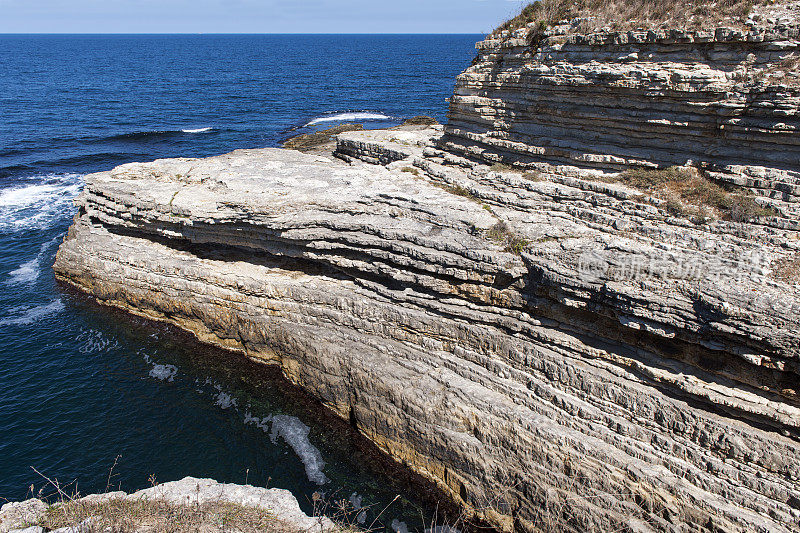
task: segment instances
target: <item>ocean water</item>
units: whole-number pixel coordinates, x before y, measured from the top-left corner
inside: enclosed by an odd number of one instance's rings
[[[37,472],[83,493],[121,487],[129,491],[189,475],[291,489],[307,511],[314,492],[367,505],[367,526],[382,507],[401,494],[381,518],[407,522],[413,530],[432,506],[418,482],[392,469],[366,442],[270,370],[193,342],[180,332],[103,308],[55,283],[51,267],[55,251],[70,222],[84,175],[128,162],[178,156],[209,156],[237,149],[275,146],[288,136],[354,119],[370,127],[385,127],[421,113],[443,119],[455,76],[471,62],[477,36],[0,36],[0,502],[54,491]]]

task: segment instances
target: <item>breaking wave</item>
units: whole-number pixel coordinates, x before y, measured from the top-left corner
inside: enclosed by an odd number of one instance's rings
[[[179,136],[185,134],[190,134],[209,133],[217,130],[213,127],[196,128],[160,130],[142,131],[119,134],[99,139],[96,141],[128,141],[147,140],[160,137],[166,137]]]
[[[320,116],[305,124],[303,127],[309,127],[323,123],[332,122],[358,121],[381,120],[392,120],[393,117],[380,113],[374,112],[345,112],[347,113],[342,113]]]
[[[273,443],[280,437],[291,447],[303,464],[307,476],[309,480],[319,485],[323,485],[329,481],[323,472],[325,464],[320,451],[309,442],[308,435],[311,429],[298,418],[286,415],[272,415],[262,418],[255,417],[248,412],[244,412],[244,423],[256,426],[265,432],[269,432],[269,424],[272,424],[270,438]]]
[[[67,218],[71,215],[72,202],[79,192],[82,186],[81,176],[76,174],[37,176],[25,179],[20,183],[4,189],[0,189],[0,231],[19,231],[41,229],[49,227],[56,222]]]

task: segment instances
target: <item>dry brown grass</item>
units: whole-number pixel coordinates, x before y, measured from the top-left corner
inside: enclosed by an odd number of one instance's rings
[[[97,533],[110,531],[115,533],[142,532],[175,533],[188,531],[203,532],[234,531],[246,533],[266,532],[271,533],[301,533],[298,528],[290,526],[279,520],[268,511],[221,501],[198,504],[176,505],[165,501],[143,499],[135,500],[113,499],[108,501],[91,503],[78,500],[66,500],[50,507],[34,525],[50,530],[65,527],[81,525],[81,533]]]
[[[776,262],[773,266],[772,276],[776,279],[788,283],[796,283],[800,282],[800,254],[795,254],[794,256],[782,259]]]
[[[774,216],[778,213],[770,208],[759,205],[752,196],[724,188],[694,169],[677,167],[663,169],[631,169],[609,179],[649,193],[665,201],[663,207],[670,215],[692,217],[702,221],[714,215],[737,222],[749,222],[760,217]]]
[[[505,172],[512,172],[516,170],[511,166],[503,163],[494,163],[490,168],[491,171],[500,173]]]
[[[539,0],[524,7],[520,14],[499,26],[492,34],[495,35],[502,31],[513,31],[532,23],[536,23],[531,41],[535,44],[537,35],[547,27],[560,21],[578,18],[586,19],[580,31],[589,31],[608,26],[617,30],[666,26],[671,27],[699,28],[725,21],[739,21],[749,14],[756,3],[767,3],[771,0],[696,0],[685,2],[654,0]]]
[[[428,116],[421,115],[419,116],[413,117],[405,120],[400,126],[431,126],[440,124],[435,118]]]
[[[528,171],[523,173],[522,177],[529,181],[538,182],[545,181],[546,179],[543,174],[539,171],[534,170],[532,171]]]
[[[334,136],[338,134],[350,131],[360,131],[364,129],[362,124],[343,124],[329,129],[317,131],[313,133],[300,135],[286,140],[282,145],[283,148],[297,150],[303,152],[307,152],[321,148],[326,145],[334,142]]]

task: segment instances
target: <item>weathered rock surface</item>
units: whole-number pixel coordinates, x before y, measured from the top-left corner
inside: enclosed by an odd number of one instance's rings
[[[130,494],[123,492],[114,492],[90,495],[75,500],[76,504],[118,500],[136,501],[143,500],[164,502],[178,506],[201,506],[208,503],[229,503],[268,511],[289,530],[320,532],[338,530],[330,520],[324,517],[308,517],[300,508],[297,501],[289,491],[280,489],[269,489],[247,485],[223,484],[210,479],[200,479],[187,477],[179,481],[165,483]],[[0,511],[0,533],[24,531],[32,533],[43,531],[41,527],[28,525],[37,522],[40,516],[47,511],[49,505],[38,499],[31,499],[23,502],[11,502],[3,505]],[[76,533],[90,529],[84,525],[78,524],[53,531],[55,533]]]
[[[800,343],[800,287],[770,276],[776,264],[792,260],[800,247],[796,229],[718,221],[698,226],[639,200],[634,190],[592,181],[593,174],[572,166],[547,167],[530,180],[515,172],[499,172],[436,148],[440,130],[350,132],[340,135],[336,159],[276,149],[239,151],[205,160],[179,159],[127,165],[88,177],[74,224],[58,253],[55,268],[58,278],[95,296],[98,301],[183,327],[205,341],[281,367],[286,376],[323,401],[393,457],[436,482],[472,512],[505,529],[585,531],[630,530],[791,531],[800,527],[800,401],[798,394]]]
[[[795,219],[799,219],[800,183],[800,77],[795,66],[800,52],[797,17],[783,18],[779,9],[774,19],[761,14],[749,19],[747,29],[726,28],[614,31],[606,29],[583,35],[570,24],[552,27],[539,40],[534,26],[491,36],[477,46],[479,54],[472,66],[458,77],[441,148],[489,162],[513,163],[524,166],[539,162],[575,164],[593,168],[619,169],[632,166],[679,165],[690,163],[715,171],[718,179],[747,188],[788,208]],[[781,10],[800,7],[796,1]]]
[[[56,275],[107,304],[178,325],[205,341],[281,367],[285,375],[349,421],[387,453],[435,482],[472,513],[507,531],[797,531],[800,527],[800,134],[798,79],[781,69],[800,54],[795,2],[757,8],[741,29],[610,31],[583,34],[570,22],[548,29],[539,40],[529,27],[479,42],[476,63],[458,78],[447,125],[342,133],[331,156],[272,149],[239,151],[205,160],[178,159],[128,165],[88,177],[75,221],[56,258]],[[752,196],[775,211],[742,224],[716,217],[698,221],[676,216],[664,200],[608,181],[606,177],[622,168],[690,164],[701,169],[709,179]],[[520,173],[491,163],[513,164]]]

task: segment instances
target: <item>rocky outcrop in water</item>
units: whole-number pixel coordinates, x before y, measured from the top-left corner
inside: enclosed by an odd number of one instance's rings
[[[482,44],[478,63],[460,78],[445,133],[437,126],[342,133],[331,156],[273,149],[239,151],[208,159],[176,159],[129,165],[88,177],[74,224],[57,254],[56,276],[110,305],[185,328],[202,340],[282,368],[285,375],[349,421],[389,455],[432,480],[471,513],[507,531],[793,531],[800,527],[800,239],[798,231],[796,93],[756,92],[744,108],[721,70],[679,67],[699,55],[697,37],[642,36],[641,54],[611,35],[569,36],[550,62],[510,36]],[[691,216],[657,194],[633,188],[614,171],[632,165],[682,164],[705,161],[697,188],[719,182],[771,209],[737,220],[718,210]],[[715,31],[705,53],[748,54],[766,61],[776,40],[717,39]]]

